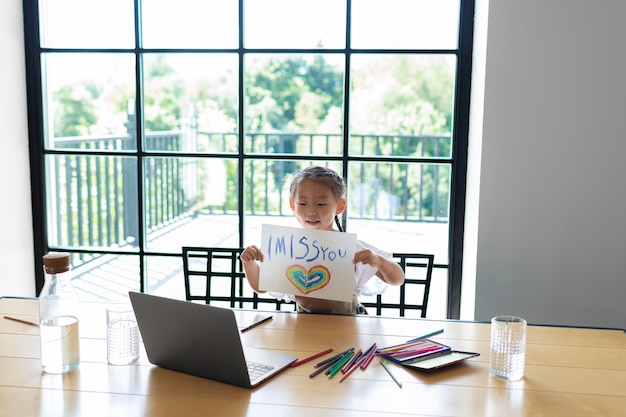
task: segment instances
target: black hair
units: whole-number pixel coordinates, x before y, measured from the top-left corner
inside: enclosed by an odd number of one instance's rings
[[[334,197],[338,200],[345,197],[346,191],[346,185],[344,179],[336,172],[332,169],[320,166],[309,166],[298,172],[294,176],[290,185],[290,194],[292,198],[294,198],[299,184],[302,180],[309,179],[318,181],[321,180],[326,182],[330,187]],[[335,214],[335,222],[340,232],[344,232],[344,230],[338,216]]]

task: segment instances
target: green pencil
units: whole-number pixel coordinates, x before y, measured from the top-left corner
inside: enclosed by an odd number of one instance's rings
[[[381,365],[384,367],[387,372],[400,388],[402,388],[402,386],[401,382],[397,379],[396,378],[389,367],[388,366],[386,362],[381,358],[380,361]]]
[[[350,351],[328,371],[329,378],[332,378],[354,355],[354,351]]]

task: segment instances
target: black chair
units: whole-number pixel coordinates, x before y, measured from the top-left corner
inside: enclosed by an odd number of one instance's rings
[[[389,286],[383,294],[376,295],[374,301],[361,301],[365,307],[373,310],[374,314],[379,315],[383,315],[383,310],[385,309],[398,311],[400,317],[405,317],[407,311],[420,311],[420,317],[425,318],[426,316],[434,262],[434,255],[430,254],[404,253],[394,253],[393,257],[405,272],[405,281],[401,286],[397,287]]]
[[[269,297],[263,297],[253,291],[247,283],[239,257],[244,248],[198,247],[183,246],[182,251],[186,301],[201,301],[210,304],[241,308],[258,309],[262,305],[267,305],[276,310],[290,309],[295,311],[295,304]]]

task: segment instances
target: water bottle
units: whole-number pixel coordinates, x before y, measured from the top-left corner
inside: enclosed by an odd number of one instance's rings
[[[79,309],[79,299],[71,281],[70,254],[65,252],[51,252],[43,257],[45,284],[39,296],[39,312],[42,368],[44,372],[57,374],[71,371],[77,368],[80,362],[78,315]]]

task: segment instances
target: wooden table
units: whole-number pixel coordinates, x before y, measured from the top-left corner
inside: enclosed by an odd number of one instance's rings
[[[155,367],[148,362],[144,351],[136,366],[111,366],[106,363],[106,353],[104,304],[87,304],[80,318],[81,346],[81,364],[76,371],[60,375],[45,374],[40,369],[39,328],[0,318],[0,416],[72,416],[115,415],[184,416],[203,415],[272,417],[277,416],[352,416],[356,417],[413,415],[424,416],[626,416],[626,336],[622,330],[611,330],[529,326],[527,336],[526,372],[523,380],[515,382],[502,381],[489,376],[489,324],[469,322],[273,313],[274,320],[242,334],[244,345],[281,350],[303,358],[331,347],[338,352],[349,347],[366,348],[375,342],[380,346],[388,346],[440,329],[445,332],[433,338],[458,350],[481,352],[481,356],[469,360],[465,363],[430,373],[421,373],[390,364],[393,373],[402,383],[401,389],[378,362],[374,362],[364,371],[358,370],[341,384],[338,375],[331,379],[324,375],[308,378],[316,361],[289,369],[255,389],[249,390]],[[8,315],[31,321],[37,321],[37,304],[35,300],[0,299],[0,316]],[[238,320],[250,322],[259,316],[259,311],[237,311]]]

